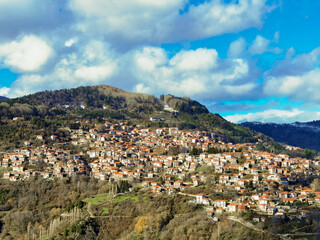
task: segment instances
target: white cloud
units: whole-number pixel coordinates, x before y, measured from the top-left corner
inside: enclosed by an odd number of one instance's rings
[[[155,0],[151,1],[141,0],[119,0],[115,1],[95,0],[90,1],[82,0],[71,0],[69,4],[70,9],[77,15],[79,16],[80,21],[78,24],[78,28],[84,31],[89,32],[96,31],[110,37],[110,34],[114,34],[120,37],[135,41],[137,39],[160,38],[163,34],[167,36],[170,25],[179,15],[179,10],[184,6],[185,0]]]
[[[75,71],[74,76],[77,78],[84,79],[92,82],[96,82],[99,83],[100,81],[105,79],[111,76],[113,72],[114,68],[112,65],[105,65],[107,66],[101,65],[103,66],[84,66],[80,68]]]
[[[185,96],[196,97],[199,99],[216,99],[239,98],[239,97],[252,94],[252,90],[256,87],[255,79],[246,60],[242,59],[219,59],[216,50],[212,49],[182,50],[170,59],[163,49],[154,47],[147,47],[133,52],[131,60],[134,64],[132,68],[133,75],[141,85],[138,85],[140,89],[150,89],[152,93],[157,94],[165,92]]]
[[[277,54],[282,52],[282,49],[281,49],[277,47],[271,47],[270,45],[273,43],[277,43],[279,38],[279,34],[280,33],[276,32],[272,41],[263,37],[259,35],[258,34],[253,42],[253,43],[249,49],[249,52],[253,55],[257,55],[262,54],[266,52],[271,52]]]
[[[319,66],[320,62],[320,47],[314,49],[310,52],[309,53],[305,53],[294,56],[296,51],[292,48],[288,49],[286,54],[286,58],[282,61],[278,63],[278,65],[266,73],[266,77],[270,77],[291,76],[298,76],[306,73],[307,72],[317,68]]]
[[[316,48],[309,53],[297,55],[298,56],[293,57],[294,53],[294,49],[289,49],[286,59],[281,62],[273,69],[265,73],[264,80],[264,94],[268,96],[272,96],[287,97],[293,100],[300,100],[318,103],[320,102],[320,97],[319,93],[320,89],[319,81],[320,77],[320,70],[319,66],[320,62],[320,48]]]
[[[320,102],[320,87],[319,83],[320,75],[320,69],[318,68],[311,71],[301,75],[297,76],[290,76],[272,77],[267,79],[265,83],[264,90],[264,94],[271,96],[285,96],[291,99],[296,100],[303,100],[307,101]]]
[[[171,89],[176,92],[181,92],[186,96],[200,95],[206,92],[207,92],[207,86],[206,82],[201,79],[198,78],[198,77],[195,77],[191,78],[187,78],[182,80],[178,87],[179,89],[175,88]]]
[[[257,54],[261,54],[267,51],[268,47],[271,41],[259,35],[257,35],[252,45],[249,50],[253,55]]]
[[[142,70],[147,72],[151,72],[155,70],[156,70],[157,67],[162,65],[166,63],[167,61],[167,55],[165,51],[163,49],[159,48],[146,47],[141,50],[143,51],[137,51],[135,54],[135,61],[137,66]]]
[[[151,92],[151,89],[149,87],[145,87],[144,84],[140,83],[136,85],[134,89],[136,91],[134,92],[143,93],[147,93]]]
[[[16,96],[46,89],[68,88],[83,85],[106,83],[118,86],[130,90],[136,89],[143,92],[162,93],[170,92],[180,95],[190,95],[208,99],[212,98],[219,99],[229,97],[238,98],[244,94],[251,94],[252,89],[256,87],[256,76],[252,75],[254,67],[240,55],[233,54],[232,59],[219,59],[217,51],[213,49],[200,48],[195,50],[182,51],[171,57],[161,48],[145,46],[178,41],[182,39],[199,39],[230,32],[234,32],[253,27],[261,27],[262,19],[273,7],[267,6],[266,0],[244,0],[225,2],[218,0],[209,0],[186,8],[188,0],[117,0],[91,0],[45,0],[0,0],[0,36],[0,65],[20,74],[8,91],[7,95]],[[218,90],[216,94],[211,93]]]
[[[89,2],[85,0],[70,0],[69,7],[72,12],[78,17],[77,28],[84,32],[102,34],[113,42],[115,35],[118,42],[122,40],[137,42],[146,41],[156,42],[163,41],[176,41],[184,39],[196,39],[205,38],[218,35],[225,33],[238,32],[245,29],[253,27],[261,27],[263,16],[275,7],[266,5],[266,0],[240,0],[237,2],[233,1],[227,4],[219,0],[206,1],[196,6],[191,6],[188,11],[181,14],[180,13],[185,7],[187,0],[156,0],[152,1],[142,0],[119,0],[115,1],[93,0]]]
[[[72,17],[69,11],[65,11],[65,7],[66,1],[64,0],[0,0],[0,19],[1,39],[6,39],[6,40],[14,38],[22,34],[31,34],[47,32],[54,29],[63,27],[70,23]]]
[[[192,34],[198,37],[206,37],[218,35],[225,33],[236,32],[252,27],[260,27],[262,23],[261,19],[265,14],[273,9],[273,7],[268,7],[265,0],[241,0],[237,2],[233,1],[227,5],[221,1],[215,0],[211,1],[207,1],[203,4],[189,8],[189,14],[187,14],[186,19],[190,25],[195,27],[192,30]],[[191,31],[185,31],[187,35]]]
[[[273,41],[277,43],[278,43],[280,36],[280,34],[278,30],[277,32],[275,32]]]
[[[244,93],[248,93],[254,89],[255,85],[254,83],[247,83],[249,84],[245,84],[238,86],[233,86],[231,85],[225,86],[225,89],[227,93],[232,94],[236,96],[238,95],[243,97]]]
[[[229,47],[227,54],[228,57],[236,58],[241,57],[246,47],[246,42],[244,38],[241,38],[237,40],[232,42]]]
[[[1,88],[0,89],[0,96],[8,96],[10,89],[11,88],[3,87]]]
[[[65,42],[65,46],[68,47],[70,47],[74,45],[78,40],[78,38],[72,38],[70,39]]]
[[[7,67],[15,69],[20,72],[30,72],[38,70],[42,66],[46,63],[53,53],[53,49],[49,46],[47,42],[36,36],[31,35],[23,37],[21,40],[7,43],[0,45],[0,58]]]
[[[196,50],[194,50],[184,51],[184,50],[175,55],[170,61],[170,65],[171,65],[182,71],[206,70],[208,70],[217,67],[218,54],[216,50],[214,49],[208,49],[200,48]]]
[[[320,112],[309,112],[303,111],[299,109],[287,110],[272,109],[270,110],[262,111],[262,112],[243,114],[239,114],[227,116],[223,117],[229,121],[236,123],[240,123],[248,121],[249,122],[256,121],[263,122],[286,123],[290,123],[298,121],[302,122],[311,121],[315,119],[319,119],[320,117]]]
[[[83,85],[95,85],[105,83],[117,72],[117,60],[114,56],[113,50],[107,45],[99,41],[91,41],[82,48],[82,51],[71,53],[61,57],[52,71],[46,74],[25,74],[19,77],[11,86],[7,96],[11,97],[15,97],[36,92],[36,91],[47,90],[76,87]]]
[[[47,58],[39,58],[43,61],[28,62],[28,57],[20,58],[14,55],[14,51],[33,54],[37,53],[39,46],[45,42],[39,38],[30,39],[26,37],[14,44],[21,46],[12,48],[12,56],[6,51],[4,61],[13,68],[25,71],[12,85],[6,96],[14,97],[24,94],[28,94],[43,90],[77,87],[83,85],[110,84],[128,90],[155,94],[170,93],[180,96],[188,96],[200,99],[213,100],[239,99],[244,96],[252,96],[256,87],[256,68],[244,58],[220,59],[215,49],[200,48],[193,50],[182,50],[171,57],[163,48],[155,47],[145,47],[132,50],[125,53],[119,52],[112,48],[110,44],[100,40],[86,41],[78,37],[77,44],[73,45],[76,40],[72,37],[64,36],[62,44],[55,39],[50,40],[57,46],[55,56],[45,68],[40,68],[46,63]],[[37,44],[37,48],[33,49],[32,43]],[[42,55],[47,51],[41,51]],[[26,51],[19,50],[26,48]],[[11,48],[2,48],[7,50]]]

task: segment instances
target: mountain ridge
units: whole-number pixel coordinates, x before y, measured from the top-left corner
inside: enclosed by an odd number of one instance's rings
[[[256,142],[260,138],[265,138],[262,134],[258,134],[248,129],[229,122],[217,114],[210,113],[206,107],[198,102],[187,97],[177,97],[170,94],[161,96],[158,98],[153,95],[147,94],[129,92],[118,88],[107,85],[92,86],[41,92],[5,101],[0,104],[0,116],[11,119],[15,117],[24,117],[28,119],[32,119],[38,117],[50,120],[63,119],[70,121],[85,119],[95,119],[101,122],[105,120],[112,121],[121,121],[126,120],[147,127],[177,127],[181,129],[207,130],[215,132],[217,135],[229,141],[236,142]],[[151,118],[160,119],[160,121],[150,121]]]
[[[0,96],[0,101],[3,101],[8,100],[10,99],[4,96]]]
[[[238,125],[242,126],[247,127],[255,131],[260,132],[272,138],[276,141],[284,143],[289,145],[296,146],[302,148],[307,148],[315,150],[320,151],[320,120],[315,120],[317,121],[305,122],[283,123],[279,124],[275,123],[250,122],[245,122]]]

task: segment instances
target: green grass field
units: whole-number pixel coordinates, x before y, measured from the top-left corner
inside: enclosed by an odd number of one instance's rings
[[[116,203],[124,201],[128,199],[135,200],[137,203],[138,201],[138,196],[120,196],[120,197],[113,199],[112,198],[112,202]]]
[[[109,213],[109,209],[107,208],[103,208],[103,210],[102,214],[105,215]]]
[[[89,203],[93,205],[99,205],[105,203],[109,200],[109,194],[107,193],[101,193],[103,194],[98,194],[90,198],[85,198],[87,199],[83,200],[84,202]],[[128,199],[134,200],[134,201],[138,202],[138,196],[119,196],[119,197],[112,199],[113,204],[114,203],[118,203],[124,201]]]
[[[103,194],[98,194],[96,195],[91,198],[87,198],[84,200],[83,201],[87,203],[89,203],[93,205],[99,205],[108,201],[109,199],[109,194],[107,193],[101,193]]]

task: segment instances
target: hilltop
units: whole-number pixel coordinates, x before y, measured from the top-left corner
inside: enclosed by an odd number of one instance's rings
[[[121,89],[106,85],[82,87],[52,91],[45,91],[5,101],[0,104],[0,116],[4,119],[8,120],[19,117],[29,120],[33,120],[47,125],[51,122],[61,120],[60,123],[64,126],[70,126],[73,122],[84,119],[93,120],[102,123],[105,121],[117,122],[118,121],[129,121],[134,124],[138,124],[143,127],[177,127],[181,129],[206,130],[215,132],[217,136],[223,139],[234,142],[255,142],[260,138],[265,138],[262,134],[258,134],[248,129],[229,122],[224,119],[218,114],[210,113],[206,107],[198,102],[187,97],[178,97],[171,95],[163,95],[158,98],[153,95],[138,93],[128,92]],[[42,122],[46,120],[46,124]]]

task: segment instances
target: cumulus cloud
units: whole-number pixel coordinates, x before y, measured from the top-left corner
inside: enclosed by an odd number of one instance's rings
[[[10,88],[5,87],[1,87],[3,88],[0,88],[0,96],[7,96],[9,94]]]
[[[72,46],[76,43],[77,43],[78,39],[79,38],[72,38],[68,40],[67,40],[64,45],[67,47],[71,47]]]
[[[304,54],[300,54],[294,57],[293,58],[294,50],[290,49],[287,55],[286,59],[279,63],[274,69],[269,71],[265,73],[264,88],[264,93],[269,96],[284,96],[294,100],[302,100],[314,102],[319,102],[320,100],[319,90],[320,90],[319,82],[320,76],[320,68],[318,67],[320,62],[320,48],[316,48],[309,53]]]
[[[282,61],[278,63],[278,65],[266,73],[266,77],[273,76],[273,77],[288,76],[298,76],[316,68],[317,68],[320,62],[320,47],[314,49],[311,51],[312,52],[295,55],[295,50],[292,48],[288,49],[286,54],[286,58]]]
[[[233,1],[227,4],[219,0],[206,1],[201,4],[196,5],[191,5],[187,11],[183,12],[187,2],[186,0],[156,0],[152,1],[138,0],[133,0],[129,1],[123,0],[114,1],[94,0],[89,2],[84,0],[70,0],[69,7],[73,14],[77,16],[78,21],[76,25],[78,29],[87,33],[95,33],[104,34],[110,41],[117,35],[117,42],[121,38],[134,42],[145,41],[157,42],[162,41],[176,41],[185,39],[199,39],[219,35],[225,33],[236,32],[253,27],[261,27],[263,16],[274,8],[274,6],[268,6],[265,0],[247,0]]]
[[[267,51],[267,49],[271,41],[259,35],[255,38],[255,39],[252,45],[249,50],[253,55],[257,54],[261,54]]]
[[[246,42],[244,38],[241,38],[237,40],[232,42],[230,45],[227,53],[228,57],[237,58],[242,56],[242,55],[245,50],[246,46]]]
[[[85,85],[109,84],[128,90],[154,94],[171,93],[180,96],[190,96],[198,99],[223,100],[230,98],[235,99],[251,95],[256,87],[256,70],[247,60],[240,58],[220,59],[215,49],[200,48],[193,50],[182,50],[170,58],[164,48],[154,47],[145,47],[122,54],[116,51],[108,44],[103,41],[94,40],[87,43],[80,48],[76,47],[73,51],[62,54],[55,61],[52,70],[45,74],[34,71],[32,73],[19,76],[6,93],[6,96],[13,97],[47,89],[54,89],[75,87]],[[38,61],[35,65],[21,64],[25,61],[10,62],[11,66],[27,71],[38,69],[45,61]],[[6,58],[8,65],[10,57]],[[15,60],[20,59],[15,56]]]
[[[143,93],[147,93],[151,92],[151,89],[149,87],[145,87],[144,84],[141,83],[136,85],[134,90],[136,91],[134,92]]]
[[[12,84],[9,91],[7,92],[6,96],[15,97],[36,92],[37,91],[76,87],[83,85],[95,85],[108,82],[108,80],[114,75],[117,70],[117,60],[114,55],[113,50],[106,44],[100,41],[93,40],[86,44],[81,51],[75,52],[61,56],[52,71],[45,74],[26,74],[22,75],[14,82]]]
[[[136,88],[143,89],[150,89],[152,93],[157,94],[163,92],[169,92],[180,96],[185,95],[192,97],[196,97],[199,99],[211,99],[238,98],[247,94],[251,94],[252,90],[256,87],[255,82],[255,78],[251,78],[253,74],[247,61],[243,59],[219,59],[218,55],[215,49],[206,49],[202,48],[195,50],[183,50],[175,55],[170,59],[163,49],[155,47],[146,47],[133,52],[131,61],[134,63],[133,71],[133,75],[139,82]]]
[[[175,66],[178,70],[182,71],[207,70],[214,68],[217,66],[218,54],[216,50],[214,49],[208,49],[200,48],[196,50],[194,50],[184,51],[184,50],[175,55],[170,61],[170,66]]]
[[[68,24],[71,22],[72,16],[70,12],[65,10],[66,0],[45,0],[47,1],[39,0],[0,0],[0,27],[1,31],[0,33],[1,39],[11,39],[16,37],[22,33],[27,34],[33,34],[41,32],[45,32],[59,28]]]
[[[162,36],[168,36],[170,27],[176,18],[179,17],[179,11],[184,6],[185,2],[184,0],[156,0],[152,1],[138,0],[133,0],[129,1],[125,0],[110,1],[100,0],[94,0],[90,1],[82,0],[70,0],[69,7],[78,18],[77,24],[78,29],[89,33],[92,32],[96,32],[100,34],[104,34],[109,37],[116,35],[117,39],[122,38],[134,41],[144,39],[162,39]]]
[[[201,39],[226,33],[236,32],[253,27],[261,27],[264,16],[275,7],[268,5],[266,0],[248,0],[230,1],[210,0],[191,6],[187,0],[133,0],[129,1],[123,0],[114,1],[96,0],[89,1],[83,0],[28,0],[1,0],[0,5],[0,28],[5,30],[0,33],[0,55],[1,67],[10,68],[11,72],[19,73],[18,78],[9,89],[2,89],[6,96],[18,96],[42,90],[75,87],[82,85],[109,84],[126,89],[157,94],[169,92],[178,95],[186,95],[200,99],[238,99],[244,96],[251,96],[257,85],[258,72],[254,64],[242,56],[247,44],[243,38],[230,45],[227,59],[220,59],[215,49],[200,48],[193,50],[183,50],[171,56],[163,48],[155,47],[160,43],[176,42],[182,40]],[[10,21],[10,29],[6,26]]]
[[[320,102],[320,97],[319,93],[320,89],[319,83],[320,75],[320,69],[318,68],[298,76],[290,76],[272,77],[268,78],[265,84],[264,90],[265,94],[269,95],[278,96],[285,96],[291,99],[296,100],[303,100],[316,102]]]
[[[287,110],[272,109],[270,110],[262,111],[262,112],[243,114],[238,114],[229,116],[225,116],[225,118],[229,121],[236,123],[249,122],[256,121],[263,122],[286,123],[290,123],[298,121],[304,122],[309,121],[311,121],[315,119],[320,118],[320,112],[308,112],[297,109]]]
[[[217,0],[208,1],[200,5],[191,7],[186,15],[184,20],[193,27],[192,32],[185,29],[184,34],[189,34],[190,33],[198,37],[206,37],[218,35],[225,33],[236,32],[252,27],[261,27],[262,23],[261,18],[268,12],[275,8],[273,7],[267,6],[265,0],[259,0],[255,1],[249,0],[232,1],[231,3],[227,4]]]
[[[30,72],[38,70],[42,66],[46,63],[53,53],[53,49],[47,43],[47,42],[40,38],[32,35],[24,37],[18,41],[14,41],[9,43],[7,43],[0,45],[0,60],[2,60],[4,65],[10,68],[15,69],[20,72]]]
[[[282,51],[280,48],[276,47],[272,47],[269,45],[273,42],[259,35],[258,34],[253,42],[253,43],[249,49],[249,52],[253,55],[257,55],[262,54],[266,52],[280,53]],[[277,42],[279,38],[279,36],[278,32],[276,32],[273,41]]]
[[[53,89],[75,87],[82,85],[108,84],[135,91],[154,94],[158,95],[162,93],[171,93],[180,96],[186,96],[195,97],[198,99],[236,99],[253,94],[253,90],[256,86],[256,77],[255,68],[251,66],[247,60],[239,58],[224,59],[220,59],[215,49],[200,48],[195,50],[182,50],[170,58],[164,49],[157,47],[145,47],[122,54],[113,50],[109,45],[102,41],[93,40],[89,42],[80,49],[61,55],[55,64],[52,70],[46,74],[36,72],[22,75],[13,83],[6,95],[11,97],[34,92],[46,89]],[[31,67],[27,69],[37,69]]]

